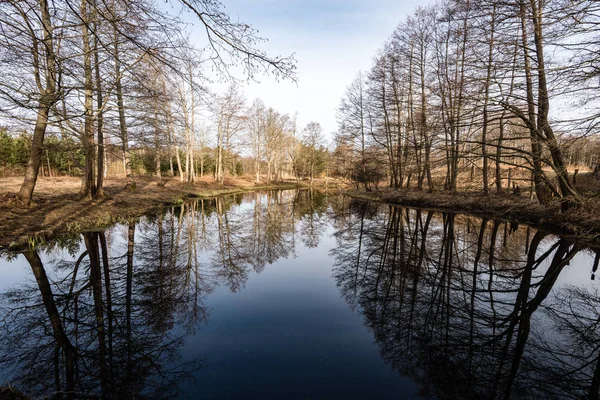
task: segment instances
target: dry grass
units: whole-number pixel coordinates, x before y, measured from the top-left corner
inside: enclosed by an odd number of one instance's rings
[[[135,190],[128,189],[123,178],[108,178],[105,185],[105,198],[97,200],[79,200],[78,193],[80,186],[80,179],[71,177],[39,178],[34,195],[34,204],[28,207],[23,206],[16,197],[23,178],[12,178],[0,178],[0,249],[7,248],[17,249],[46,241],[57,236],[79,233],[83,230],[107,226],[117,221],[146,214],[165,204],[178,204],[188,198],[199,197],[210,197],[262,189],[296,188],[295,182],[276,185],[257,185],[248,179],[226,178],[223,186],[207,176],[195,184],[182,183],[177,179],[137,177]]]
[[[503,168],[501,174],[503,191],[511,192],[513,183],[519,187],[522,193],[529,194],[531,188],[531,175],[529,171],[518,168],[509,168]],[[600,196],[600,180],[594,177],[592,171],[580,167],[580,171],[577,176],[577,188],[580,193],[585,196]],[[464,169],[458,174],[457,181],[457,186],[460,192],[477,193],[482,192],[482,176],[480,170],[476,170],[472,177],[469,169]],[[444,167],[439,167],[432,170],[432,177],[435,188],[443,188],[446,177],[446,172]],[[488,178],[491,192],[495,192],[495,183],[496,181],[494,168],[490,168]],[[553,170],[549,169],[545,169],[545,173],[552,182],[556,184],[556,176]],[[574,166],[568,168],[570,176],[573,177],[575,168]],[[416,184],[413,179],[411,186]],[[511,184],[509,189],[509,174]],[[423,187],[427,187],[426,182]]]

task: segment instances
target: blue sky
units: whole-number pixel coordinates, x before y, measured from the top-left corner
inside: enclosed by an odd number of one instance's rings
[[[259,31],[259,35],[269,40],[259,46],[271,55],[288,55],[294,53],[298,63],[298,83],[278,82],[268,76],[260,77],[260,82],[247,85],[244,92],[249,102],[259,96],[267,105],[292,116],[297,110],[300,129],[309,121],[319,121],[328,135],[336,129],[335,111],[345,90],[359,70],[369,70],[373,56],[382,46],[398,24],[418,7],[428,2],[412,0],[373,0],[221,0],[230,16],[250,24]],[[201,44],[202,31],[193,34]]]

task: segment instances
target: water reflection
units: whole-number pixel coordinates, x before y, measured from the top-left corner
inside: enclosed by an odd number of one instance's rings
[[[341,208],[337,217],[337,247],[331,251],[335,259],[334,275],[342,294],[352,306],[360,308],[379,345],[382,357],[402,374],[409,376],[418,383],[423,398],[525,399],[542,398],[597,399],[600,382],[599,316],[600,297],[597,287],[580,281],[577,285],[566,281],[571,272],[565,269],[579,255],[588,260],[593,255],[595,272],[600,256],[582,244],[516,225],[452,214],[378,206],[363,202],[351,202],[347,208]],[[587,272],[591,266],[584,263]]]
[[[198,362],[173,365],[179,356],[177,351],[183,339],[183,335],[171,333],[170,328],[176,315],[188,315],[188,311],[197,304],[188,300],[189,288],[183,285],[185,272],[174,265],[165,266],[161,263],[144,263],[143,257],[134,263],[136,221],[130,221],[126,229],[127,239],[123,246],[120,241],[114,241],[114,246],[105,232],[92,232],[84,234],[80,253],[74,261],[56,260],[43,262],[39,252],[34,250],[23,253],[35,280],[35,284],[21,286],[6,293],[2,307],[3,321],[0,342],[2,367],[13,372],[12,381],[33,397],[78,398],[90,396],[104,398],[171,398],[179,379],[189,375],[199,366]],[[50,260],[53,256],[51,251],[44,258]]]
[[[140,220],[133,219],[106,231],[83,233],[83,240],[68,240],[42,250],[31,250],[21,254],[36,283],[20,285],[3,294],[0,306],[0,372],[0,383],[6,379],[33,397],[78,398],[172,398],[178,396],[178,384],[202,367],[202,359],[184,362],[179,351],[186,336],[194,333],[209,316],[203,301],[218,284],[226,285],[233,293],[243,288],[251,271],[261,272],[269,263],[294,254],[296,233],[303,242],[318,246],[322,227],[326,222],[326,196],[313,191],[248,194],[244,205],[240,195],[191,202]]]
[[[6,379],[34,398],[171,398],[221,392],[219,388],[189,385],[190,379],[204,377],[207,365],[219,363],[219,359],[204,359],[204,351],[184,355],[185,342],[202,343],[207,322],[223,309],[208,306],[220,286],[239,297],[260,273],[267,274],[267,266],[291,259],[307,257],[307,249],[321,249],[319,263],[332,268],[332,291],[344,308],[356,309],[358,326],[374,339],[381,355],[373,354],[396,371],[394,378],[407,377],[416,383],[421,398],[464,399],[598,398],[600,383],[600,318],[600,293],[594,277],[600,260],[599,253],[584,244],[513,224],[446,213],[404,209],[358,201],[313,191],[284,191],[229,196],[190,202],[141,219],[132,219],[105,231],[90,232],[47,248],[10,256],[23,265],[29,279],[0,295],[0,384]],[[307,393],[359,398],[372,391],[375,398],[408,398],[405,384],[378,379],[383,372],[370,357],[365,342],[352,346],[360,335],[352,319],[328,303],[327,314],[320,306],[327,294],[326,275],[312,276],[290,268],[269,279],[270,291],[255,296],[257,309],[279,304],[274,318],[257,310],[253,317],[273,341],[254,346],[272,359],[250,365],[257,392],[291,396],[289,383],[280,387],[261,374],[287,354],[302,353],[301,357],[289,357],[287,375],[294,376],[301,367]],[[314,381],[310,379],[313,358],[333,361]],[[315,286],[308,291],[298,287],[290,299],[292,287],[273,290],[274,285],[290,285],[290,277]],[[368,379],[348,381],[348,371],[357,371],[360,364],[374,372]],[[245,335],[247,327],[231,316],[225,328]],[[304,330],[287,337],[285,325]],[[220,348],[240,353],[232,342]],[[294,316],[304,323],[294,325],[285,319]],[[333,342],[345,341],[342,352]],[[334,239],[328,239],[326,232],[335,232]],[[305,338],[302,346],[293,338]],[[237,377],[224,375],[231,382]]]

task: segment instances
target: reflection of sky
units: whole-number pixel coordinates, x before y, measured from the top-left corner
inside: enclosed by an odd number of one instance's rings
[[[595,255],[587,250],[578,253],[574,256],[569,265],[565,267],[559,276],[556,286],[561,287],[561,286],[572,285],[580,287],[584,287],[589,290],[593,290],[593,288],[600,289],[600,280],[598,275],[600,271],[597,271],[596,280],[591,280],[593,262]]]
[[[568,289],[575,287],[592,294],[600,288],[600,280],[591,280],[591,271],[595,255],[586,249],[575,254],[568,265],[561,270],[550,292],[541,304],[541,310],[546,306],[550,307],[566,295]],[[501,291],[494,294],[496,311],[503,309],[506,314],[512,312],[518,295],[517,290],[521,275],[515,276],[510,275],[510,278],[494,276],[494,281],[498,288],[505,287],[513,289],[505,293]],[[561,334],[551,335],[555,326],[556,321],[550,319],[539,309],[532,315],[532,331],[545,336],[548,341],[563,339]],[[535,268],[531,277],[532,286],[529,291],[528,301],[531,301],[535,296],[539,287],[539,283],[544,279],[552,262],[555,250]],[[480,295],[484,300],[477,303],[478,311],[486,310],[488,314],[492,312],[491,304],[488,299],[486,292],[490,274],[483,272],[479,276],[478,288]],[[537,252],[538,257],[548,251],[560,239],[556,236],[550,234],[541,242]],[[479,270],[484,271],[488,268],[487,263],[480,263]],[[519,267],[525,266],[524,261]],[[499,271],[495,271],[497,276]]]
[[[24,256],[20,253],[17,257],[8,261],[0,256],[0,294],[11,288],[15,287],[25,279],[34,284],[35,280],[31,271],[31,268]],[[56,249],[46,251],[42,250],[38,251],[41,260],[46,268],[47,275],[51,281],[57,276],[56,271],[51,266],[53,261],[59,260],[64,261],[74,261],[77,256],[83,251],[83,242],[76,257],[70,256],[67,251]]]
[[[331,278],[333,260],[328,254],[335,244],[333,227],[328,226],[317,248],[309,249],[297,243],[297,258],[280,259],[259,274],[251,273],[245,288],[234,294],[222,286],[207,298],[206,304],[211,310],[209,319],[197,335],[188,338],[182,353],[188,356],[203,354],[208,365],[197,374],[197,390],[191,383],[189,391],[195,390],[205,398],[309,398],[313,396],[335,398],[411,398],[417,390],[411,382],[401,378],[380,357],[371,332],[364,327],[363,318],[359,313],[351,311],[340,295],[335,283]]]
[[[372,332],[364,326],[364,318],[359,311],[352,311],[343,299],[332,275],[333,260],[329,251],[339,245],[333,236],[334,230],[330,220],[320,233],[319,245],[315,248],[305,248],[300,237],[305,224],[298,222],[296,226],[295,254],[278,260],[260,273],[250,272],[245,287],[233,294],[226,284],[222,284],[206,297],[204,304],[209,310],[208,320],[186,339],[182,352],[186,359],[203,358],[208,366],[198,372],[196,378],[197,386],[188,382],[184,388],[192,399],[201,394],[203,398],[306,398],[318,396],[332,398],[411,398],[416,392],[416,387],[382,360]],[[561,273],[555,286],[544,304],[551,303],[556,292],[570,285],[596,289],[600,282],[590,280],[593,254],[581,250]],[[25,281],[35,285],[30,268],[22,255],[9,263],[0,259],[0,293]],[[114,256],[125,255],[127,242],[127,226],[118,225],[109,230],[107,237]],[[65,272],[52,269],[55,260],[77,258],[82,249],[73,257],[56,250],[40,254],[51,280]],[[246,195],[241,206],[233,206],[228,216],[231,221],[241,219],[244,225],[252,222],[244,220],[254,211],[253,195]],[[535,312],[531,331],[544,333],[553,323],[541,312]],[[136,241],[141,244],[145,231],[150,239],[156,227],[145,221],[136,225]],[[441,222],[434,218],[428,238],[433,249],[441,236]],[[215,257],[214,248],[199,255],[200,267],[210,269],[211,262]],[[456,224],[458,249],[466,246],[465,224]],[[516,292],[497,294],[496,300],[503,299],[509,300],[506,306],[497,304],[498,309],[511,309]],[[207,221],[207,232],[214,238],[218,235],[215,212]],[[551,260],[551,256],[534,270],[534,283],[545,273]],[[556,242],[556,238],[548,235],[537,250],[540,255]],[[482,291],[477,307],[481,313],[490,307]],[[488,277],[485,272],[479,276],[481,288],[486,288]],[[516,290],[515,279],[498,278],[507,280],[507,285]],[[283,198],[285,203],[292,201],[289,194]],[[264,195],[261,201],[264,208],[268,200]],[[520,244],[524,235],[515,235]],[[487,271],[483,261],[480,271]],[[180,216],[176,210],[175,221]],[[530,298],[536,293],[532,288]]]
[[[4,292],[8,289],[12,288],[26,280],[31,283],[35,284],[35,280],[31,271],[31,268],[24,256],[20,254],[13,258],[12,256],[10,261],[0,256],[0,294]],[[61,261],[74,262],[85,249],[82,237],[79,247],[79,251],[74,256],[70,255],[68,251],[58,248],[54,248],[46,249],[42,248],[38,249],[38,254],[45,268],[47,275],[51,282],[57,277],[57,271],[53,267],[55,263]],[[114,233],[123,227],[120,225],[116,225],[109,230]],[[58,272],[62,277],[62,272]]]
[[[31,275],[29,265],[23,256],[19,255],[16,259],[9,261],[0,258],[0,293],[4,292],[8,289],[15,286],[18,283],[22,282],[25,277]]]

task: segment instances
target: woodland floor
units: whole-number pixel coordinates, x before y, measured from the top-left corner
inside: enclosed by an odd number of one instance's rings
[[[97,200],[80,200],[78,196],[81,180],[74,177],[39,177],[34,194],[34,203],[28,208],[18,201],[17,194],[23,179],[22,177],[0,178],[0,249],[21,249],[31,245],[39,244],[61,235],[78,233],[84,230],[109,226],[118,221],[147,214],[161,206],[169,204],[177,204],[188,198],[207,197],[264,189],[298,188],[297,184],[292,181],[275,185],[258,185],[250,180],[227,178],[222,186],[210,178],[205,178],[194,184],[183,184],[176,178],[164,179],[145,177],[136,177],[136,189],[129,189],[123,177],[108,178],[105,183],[105,198]]]

